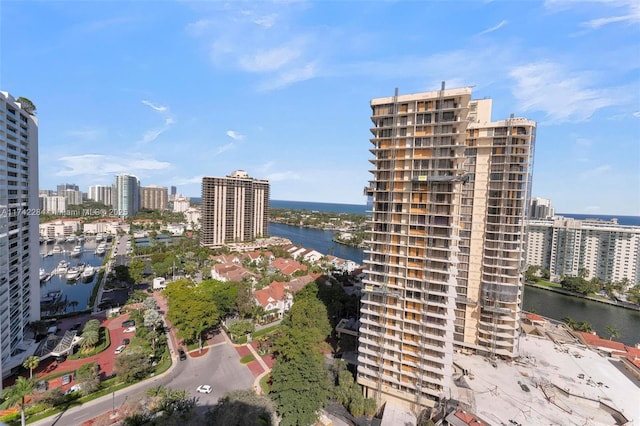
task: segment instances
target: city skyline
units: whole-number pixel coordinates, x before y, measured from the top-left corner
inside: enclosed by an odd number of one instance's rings
[[[40,188],[52,188],[61,181],[73,181],[85,186],[108,183],[114,174],[130,173],[161,186],[178,186],[185,195],[199,197],[202,176],[225,174],[229,168],[243,169],[256,178],[270,180],[273,199],[364,204],[362,189],[370,179],[368,151],[369,100],[400,88],[400,94],[437,90],[444,79],[449,87],[473,86],[474,96],[494,98],[497,106],[491,119],[522,115],[539,122],[532,196],[552,199],[558,212],[594,214],[640,215],[640,113],[637,78],[640,13],[632,1],[528,1],[525,22],[521,5],[504,2],[466,2],[464,8],[448,3],[413,3],[409,9],[390,2],[313,3],[301,2],[242,4],[173,2],[143,3],[11,2],[3,5],[0,17],[5,43],[2,53],[3,68],[2,89],[33,100],[40,120]]]

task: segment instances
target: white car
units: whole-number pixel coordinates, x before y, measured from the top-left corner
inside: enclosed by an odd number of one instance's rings
[[[212,386],[208,385],[201,385],[197,387],[197,392],[199,393],[203,393],[208,394],[212,392]]]
[[[117,355],[123,352],[126,347],[126,345],[120,345],[115,349],[114,353]]]
[[[134,326],[132,326],[127,328],[122,332],[127,333],[135,333],[136,331],[136,327]]]

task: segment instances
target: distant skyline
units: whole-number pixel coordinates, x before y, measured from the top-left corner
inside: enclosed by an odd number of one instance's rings
[[[0,89],[33,100],[39,120],[40,189],[53,189],[60,183],[77,183],[85,192],[89,185],[112,185],[115,174],[128,173],[139,176],[142,185],[177,186],[180,193],[200,198],[202,176],[225,176],[237,169],[246,170],[251,177],[270,180],[272,199],[354,204],[365,204],[363,189],[370,181],[370,98],[392,95],[395,87],[402,93],[437,90],[444,79],[448,88],[473,86],[474,98],[494,98],[493,120],[506,119],[511,113],[538,121],[533,196],[551,199],[558,212],[640,216],[640,6],[633,0],[557,0],[518,2],[492,1],[441,2],[313,2],[280,0],[255,2],[124,1],[82,2],[2,2],[0,9]]]

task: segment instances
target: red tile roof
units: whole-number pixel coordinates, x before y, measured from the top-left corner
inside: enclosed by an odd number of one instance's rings
[[[470,426],[486,426],[487,424],[478,419],[475,415],[466,412],[462,410],[458,410],[455,414],[455,416],[466,424]]]
[[[298,270],[303,271],[307,271],[307,266],[299,263],[297,261],[290,259],[278,258],[271,262],[271,266],[276,268],[286,275],[291,275]]]
[[[528,313],[527,315],[526,313],[526,318],[532,321],[537,321],[541,322],[546,321],[542,317],[534,313]]]
[[[268,286],[260,290],[254,291],[254,298],[265,308],[268,306],[270,298],[274,301],[281,301],[285,300],[285,296],[287,292],[288,288],[287,283],[274,281]]]

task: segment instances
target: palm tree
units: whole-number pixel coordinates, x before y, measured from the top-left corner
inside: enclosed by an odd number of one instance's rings
[[[83,328],[83,333],[94,331],[98,331],[100,327],[100,323],[99,321],[95,319],[91,319],[86,323],[85,324]]]
[[[613,338],[617,338],[621,337],[620,330],[612,326],[608,326],[607,325],[606,330],[609,335],[609,340],[612,340]]]
[[[82,348],[86,351],[92,349],[99,340],[99,334],[97,330],[87,330],[89,331],[84,331],[82,335],[83,339],[81,344]]]
[[[75,312],[75,308],[78,306],[79,302],[78,302],[74,300],[75,301],[72,301],[68,303],[69,307],[71,307],[73,312]]]
[[[0,407],[5,408],[9,408],[18,404],[21,414],[21,425],[25,426],[26,424],[24,406],[25,408],[25,397],[33,392],[34,384],[32,380],[24,378],[20,376],[12,387],[5,389],[3,392],[4,401]]]
[[[568,316],[562,320],[567,326],[574,330],[576,330],[578,326],[578,323],[572,317]]]
[[[29,369],[30,373],[30,379],[34,378],[33,377],[33,370],[37,368],[39,364],[39,357],[35,356],[30,356],[24,361],[23,366],[24,368]]]

